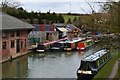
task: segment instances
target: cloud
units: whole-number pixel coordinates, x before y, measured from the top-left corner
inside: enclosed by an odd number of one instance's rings
[[[92,2],[105,2],[110,0],[18,0],[21,2],[87,2],[85,1]],[[120,0],[113,0],[118,2]]]
[[[50,10],[52,11],[50,12],[62,13],[66,13],[70,12],[75,13],[86,13],[84,12],[89,13],[91,12],[91,9],[89,5],[85,2],[24,2],[22,6],[23,7],[28,11],[37,11],[46,12]],[[96,3],[90,2],[90,3],[96,12],[97,11],[100,9],[100,8],[98,4]],[[83,8],[85,11],[85,12],[82,10]]]

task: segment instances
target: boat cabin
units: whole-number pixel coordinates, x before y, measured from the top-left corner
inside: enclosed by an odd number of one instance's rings
[[[102,50],[101,50],[86,57],[81,60],[81,64],[79,69],[77,70],[77,74],[78,78],[82,79],[81,78],[83,79],[86,78],[88,79],[91,78],[95,77],[94,76],[104,65],[105,64],[109,61],[111,57],[111,53],[108,51],[104,49]]]
[[[63,50],[64,49],[64,45],[63,41],[62,41],[55,43],[51,45],[51,49],[52,51],[55,50]]]
[[[77,50],[84,50],[88,48],[94,44],[94,41],[91,39],[87,40],[85,40],[78,43]]]
[[[64,50],[67,50],[68,51],[77,49],[78,44],[81,40],[82,42],[82,38],[73,38],[73,40],[69,40],[65,42],[64,46]]]

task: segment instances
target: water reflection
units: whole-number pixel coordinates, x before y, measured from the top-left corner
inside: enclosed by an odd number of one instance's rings
[[[42,58],[38,58],[38,56],[41,57],[41,54],[32,54],[28,59],[29,73],[28,77],[37,78],[74,78],[78,77],[76,75],[76,69],[77,69],[79,65],[80,58],[77,53],[78,52],[51,52],[53,53],[49,52],[44,53],[46,54],[42,54],[43,57]],[[39,74],[36,74],[37,73]]]
[[[12,60],[12,62],[9,61],[2,64],[2,75],[4,78],[8,77],[12,78],[10,77],[16,77],[33,78],[77,78],[76,72],[79,67],[81,63],[82,62],[80,62],[83,57],[85,57],[98,50],[103,46],[101,42],[100,44],[96,44],[98,45],[91,48],[84,52],[77,51],[63,52],[48,52],[50,51],[43,53],[36,53],[34,52],[22,57]]]
[[[38,53],[34,53],[36,52],[31,53],[28,55],[15,59],[11,62],[10,61],[5,63],[4,62],[2,66],[3,71],[3,75],[2,75],[4,78],[9,77],[17,77],[21,78],[19,77],[35,78],[77,78],[76,71],[79,68],[81,59],[86,55],[90,54],[94,49],[90,49],[85,52],[74,51],[66,52],[52,52]]]
[[[9,61],[2,64],[2,74],[3,78],[7,78],[16,77],[20,77],[18,78],[22,77],[26,77],[27,76],[26,73],[27,75],[28,65],[28,57],[26,56],[19,58],[12,60],[14,61]]]

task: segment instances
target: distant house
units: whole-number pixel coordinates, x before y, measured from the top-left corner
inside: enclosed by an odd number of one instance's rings
[[[59,35],[59,39],[60,39],[67,36],[68,29],[67,31],[66,26],[66,24],[60,23],[55,23],[54,26],[55,26],[55,30],[58,31]]]
[[[17,57],[28,53],[28,44],[29,46],[28,41],[28,34],[33,28],[33,26],[29,24],[19,20],[18,19],[8,15],[4,13],[0,12],[0,22],[2,22],[2,28],[0,28],[0,36],[1,34],[0,39],[0,47],[1,45],[0,50],[0,55],[2,55],[0,59],[3,59],[1,60],[0,61],[1,62],[3,62],[8,60],[12,58],[16,58]]]
[[[33,24],[34,28],[33,31],[31,31],[29,35],[29,40],[31,41],[29,41],[31,45],[38,43],[45,42],[47,39],[49,41],[56,40],[67,37],[71,38],[76,37],[78,37],[80,31],[81,30],[72,24],[67,24],[59,23],[55,23],[53,24]]]
[[[30,33],[29,36],[30,44],[32,45],[38,43],[45,42],[47,39],[49,41],[54,40],[58,40],[58,33],[59,32],[55,31],[55,28],[53,24],[33,24],[34,28]]]
[[[66,36],[70,38],[77,37],[79,36],[80,29],[75,26],[76,25],[70,24],[56,23],[58,24],[54,24],[55,27],[57,32],[58,30],[59,34],[59,38],[62,38]]]
[[[67,23],[66,28],[68,31],[67,36],[73,38],[73,37],[77,37],[80,36],[81,30],[74,25],[72,24],[68,24]]]

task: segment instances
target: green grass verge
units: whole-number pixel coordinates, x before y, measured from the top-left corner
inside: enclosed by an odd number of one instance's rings
[[[102,78],[102,80],[108,78],[112,70],[115,63],[118,59],[118,54],[120,54],[120,52],[118,52],[113,54],[112,53],[112,58],[103,66],[93,79],[94,80],[99,79],[97,78]],[[117,76],[117,75],[116,74],[116,76]]]
[[[114,78],[118,78],[118,70],[117,72]]]
[[[120,80],[120,63],[118,66],[118,70],[114,78],[119,78]],[[118,54],[118,58],[120,59],[120,51]]]

